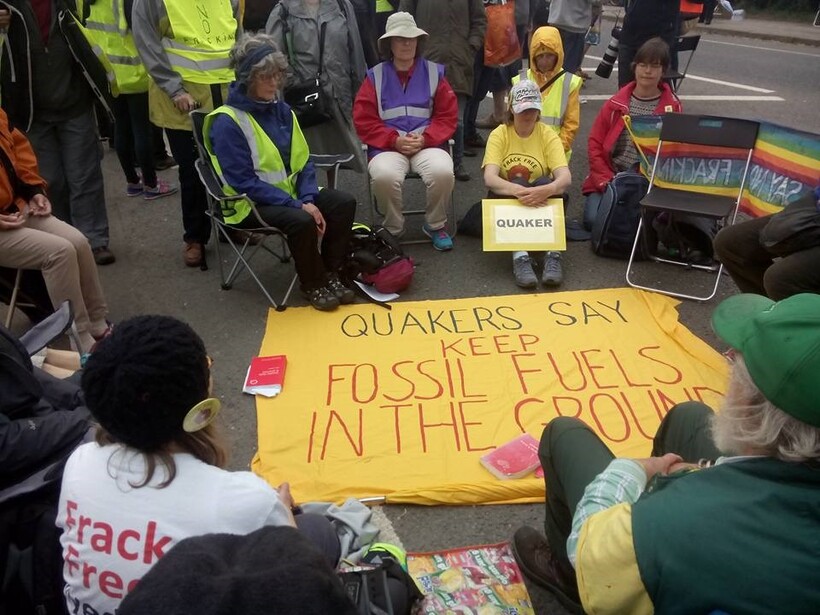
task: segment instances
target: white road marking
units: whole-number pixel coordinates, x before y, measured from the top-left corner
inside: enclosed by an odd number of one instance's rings
[[[766,89],[748,85],[727,81],[698,76],[691,73],[687,73],[685,78],[700,81],[741,89],[768,94],[774,93],[774,90]],[[586,58],[597,60],[602,59],[597,57],[587,55]]]
[[[811,53],[788,50],[755,46],[757,45],[752,45],[713,40],[701,39],[700,44],[705,43],[727,45],[753,49],[763,51],[770,51],[798,55],[802,55],[816,58],[820,58],[820,55]]]

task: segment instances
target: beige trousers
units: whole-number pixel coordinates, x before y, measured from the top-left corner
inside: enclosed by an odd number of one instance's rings
[[[411,157],[393,151],[379,153],[371,159],[368,165],[372,189],[380,209],[385,214],[384,225],[386,229],[395,235],[402,234],[404,227],[404,220],[402,198],[402,189],[406,174],[412,170],[420,175],[426,186],[426,199],[425,222],[428,228],[435,230],[443,228],[447,221],[447,208],[454,184],[453,163],[449,154],[443,149],[431,147],[423,149]]]
[[[90,245],[82,232],[50,215],[45,217],[29,216],[25,226],[20,228],[0,231],[0,266],[15,268],[41,270],[52,303],[56,307],[68,299],[71,303],[83,353],[89,351],[95,340],[93,336],[102,334],[107,326],[106,321],[107,308]]]

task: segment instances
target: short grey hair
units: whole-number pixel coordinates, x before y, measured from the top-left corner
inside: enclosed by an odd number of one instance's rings
[[[239,36],[230,52],[230,66],[235,69],[241,64],[244,58],[256,49],[263,46],[271,47],[276,50],[252,66],[250,80],[261,74],[287,74],[288,62],[286,56],[280,51],[277,43],[271,35],[261,32],[256,33],[243,33]]]
[[[753,382],[741,355],[737,353],[722,410],[712,418],[712,432],[714,441],[718,449],[727,454],[738,455],[763,455],[789,462],[802,462],[820,459],[820,428],[805,423],[791,416],[766,399],[764,395]]]

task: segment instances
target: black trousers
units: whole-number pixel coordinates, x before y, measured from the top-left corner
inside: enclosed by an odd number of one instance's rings
[[[776,260],[760,243],[760,233],[769,221],[769,216],[764,216],[725,227],[717,235],[714,240],[715,257],[721,262],[736,284],[741,292],[764,295],[774,300],[780,300],[798,293],[820,293],[820,246],[800,251]]]
[[[197,174],[195,167],[195,162],[198,156],[193,134],[190,130],[166,129],[166,133],[172,154],[178,164],[178,173],[180,188],[180,198],[185,241],[206,244],[210,236],[211,228],[210,220],[206,214],[207,204],[206,191]]]
[[[345,192],[327,188],[321,190],[314,203],[321,212],[326,222],[326,230],[319,246],[319,237],[316,225],[312,216],[303,210],[289,207],[257,205],[260,215],[266,223],[279,229],[287,235],[288,244],[295,263],[296,270],[303,290],[309,290],[326,285],[327,273],[336,272],[340,269],[348,250],[356,208],[356,198]],[[255,219],[250,215],[239,226],[245,228],[252,228],[257,225]]]
[[[140,166],[143,185],[154,188],[157,184],[157,178],[154,166],[153,147],[153,130],[149,118],[148,94],[146,93],[121,94],[113,99],[112,108],[115,118],[115,147],[118,158],[128,183],[138,183],[140,178],[135,169],[136,164]]]

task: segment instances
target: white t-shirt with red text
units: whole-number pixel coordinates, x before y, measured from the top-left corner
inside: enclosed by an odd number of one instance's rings
[[[130,486],[142,482],[145,476],[145,460],[141,454],[120,445],[101,446],[91,442],[79,447],[70,457],[65,467],[56,526],[64,530],[61,539],[64,561],[65,592],[69,613],[87,615],[113,614],[124,597],[155,562],[179,541],[187,537],[212,533],[246,534],[268,525],[289,525],[290,521],[288,511],[273,488],[259,477],[249,472],[229,472],[202,462],[189,454],[173,454],[177,472],[174,480],[164,488],[157,487],[166,477],[164,467],[159,466],[152,481],[146,486],[137,488]]]

